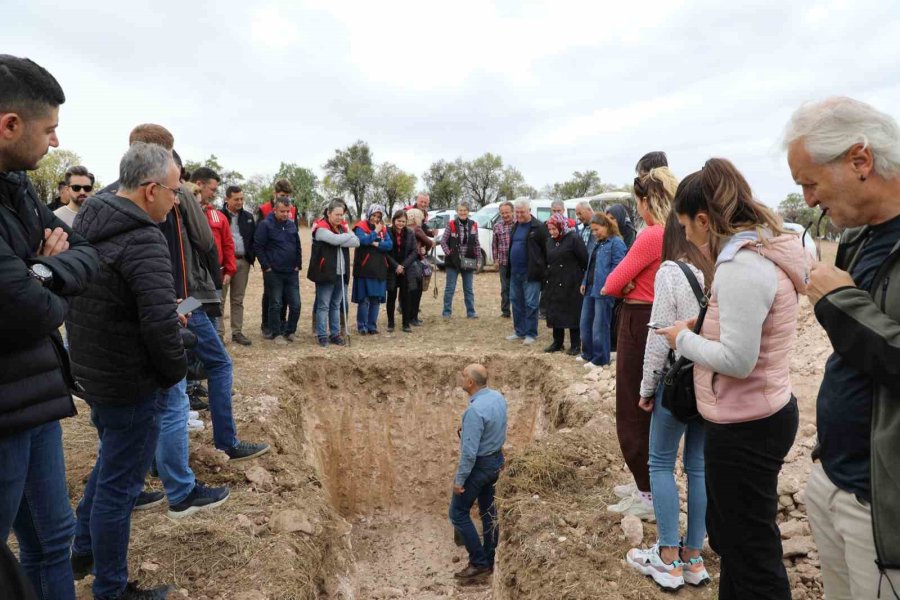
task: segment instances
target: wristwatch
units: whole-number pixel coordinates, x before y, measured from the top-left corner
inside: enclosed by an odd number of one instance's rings
[[[53,279],[53,271],[45,265],[40,263],[34,263],[29,269],[30,275],[39,281],[44,287],[49,287]]]

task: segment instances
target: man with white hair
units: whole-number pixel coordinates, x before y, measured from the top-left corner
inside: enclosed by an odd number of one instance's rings
[[[532,345],[536,340],[538,329],[538,319],[541,285],[547,266],[547,242],[549,234],[545,225],[530,214],[530,203],[526,198],[514,202],[514,213],[516,221],[511,229],[507,268],[509,273],[510,289],[510,301],[513,317],[514,333],[506,338],[509,341],[523,340],[524,345]]]
[[[594,240],[591,231],[590,223],[594,215],[594,210],[588,201],[580,201],[575,208],[575,212],[579,222],[576,226],[576,230],[590,253]]]
[[[819,552],[825,595],[829,600],[877,598],[884,583],[896,596],[900,585],[900,361],[900,128],[894,118],[851,98],[832,98],[799,107],[786,127],[784,141],[793,178],[801,186],[807,205],[821,208],[837,226],[847,227],[837,252],[836,266],[817,262],[810,273],[808,294],[817,318],[828,334],[835,351],[827,362],[817,401],[818,445],[813,453],[815,463],[805,493],[808,515]]]

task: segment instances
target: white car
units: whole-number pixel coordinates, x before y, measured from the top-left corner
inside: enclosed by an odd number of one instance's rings
[[[796,233],[801,238],[801,242],[807,252],[811,255],[813,259],[817,261],[821,260],[821,255],[819,249],[810,233],[805,230],[804,226],[796,223],[788,222],[784,222],[783,227],[787,230]]]
[[[456,210],[441,210],[429,212],[428,226],[435,232],[435,246],[431,254],[438,269],[444,269],[444,254],[440,242],[448,223],[456,217]],[[493,265],[492,243],[493,233],[490,224],[487,228],[476,218],[478,213],[474,213],[469,217],[475,219],[479,226],[478,230],[481,253],[478,259],[478,272],[482,271],[486,265]]]

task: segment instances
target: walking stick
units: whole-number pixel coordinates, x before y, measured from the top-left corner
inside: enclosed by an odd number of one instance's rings
[[[351,346],[350,333],[349,308],[347,287],[344,283],[343,274],[340,277],[340,282],[342,286],[342,303],[344,307],[345,332],[348,349]]]

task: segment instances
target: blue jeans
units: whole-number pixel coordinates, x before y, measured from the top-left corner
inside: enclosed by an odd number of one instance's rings
[[[681,437],[685,437],[683,463],[688,482],[688,524],[685,545],[689,549],[701,550],[706,533],[706,513],[707,501],[704,453],[705,434],[702,420],[695,420],[686,424],[675,418],[662,404],[663,384],[659,385],[656,396],[650,426],[649,459],[649,470],[654,509],[657,522],[659,545],[665,547],[679,547],[679,495],[675,480],[675,465]]]
[[[165,406],[159,417],[160,432],[155,454],[157,469],[170,505],[179,503],[189,495],[196,483],[195,476],[189,465],[188,421],[190,404],[186,391],[186,381],[184,379],[172,387],[160,392],[164,397]]]
[[[321,339],[327,337],[337,337],[340,333],[340,314],[343,296],[346,292],[346,286],[338,281],[331,283],[317,283],[315,307],[317,337]]]
[[[297,271],[286,273],[271,271],[264,273],[264,287],[268,302],[267,329],[273,336],[285,335],[291,335],[296,332],[299,319],[300,307],[299,275]],[[287,321],[282,321],[282,309],[286,304],[288,308]]]
[[[503,454],[501,452],[494,455],[477,458],[470,474],[463,485],[464,491],[461,495],[453,494],[450,505],[449,514],[450,521],[462,537],[469,555],[470,564],[480,567],[493,567],[495,551],[499,538],[499,526],[497,522],[497,513],[494,501],[495,485],[504,462]],[[477,499],[482,522],[483,544],[470,516],[471,509]]]
[[[15,531],[20,550],[20,562],[39,598],[43,600],[75,600],[75,591],[69,553],[75,523],[67,492],[61,425],[55,421],[0,439],[0,541],[5,542],[11,529]]]
[[[451,316],[452,312],[452,302],[455,294],[458,276],[462,277],[465,307],[466,305],[467,316],[476,316],[474,292],[474,271],[461,271],[447,266],[446,271],[446,282],[444,294],[443,316]]]
[[[357,327],[360,333],[368,331],[378,331],[377,323],[380,307],[380,298],[367,297],[361,298],[357,305]]]
[[[611,326],[614,298],[605,297],[597,298],[585,297],[583,301],[580,323],[580,328],[582,344],[582,358],[596,365],[606,365],[610,363],[611,341]]]
[[[212,423],[214,444],[217,449],[223,450],[234,446],[238,443],[232,409],[232,395],[233,375],[232,362],[209,318],[203,310],[192,311],[187,327],[199,338],[197,344],[193,351],[202,363],[207,373],[209,393],[209,407]]]
[[[531,337],[536,338],[538,333],[538,315],[540,299],[540,281],[528,281],[527,274],[512,272],[510,276],[510,300],[515,334],[521,337]]]
[[[164,409],[165,395],[158,390],[132,404],[124,405],[94,404],[91,411],[91,417],[100,438],[97,460],[86,485],[83,497],[77,508],[77,522],[73,553],[80,555],[93,554],[96,578],[93,584],[94,599],[99,600],[118,598],[124,590],[128,580],[128,548],[132,510],[136,500],[144,486],[144,480],[152,461],[159,435],[159,418]]]

